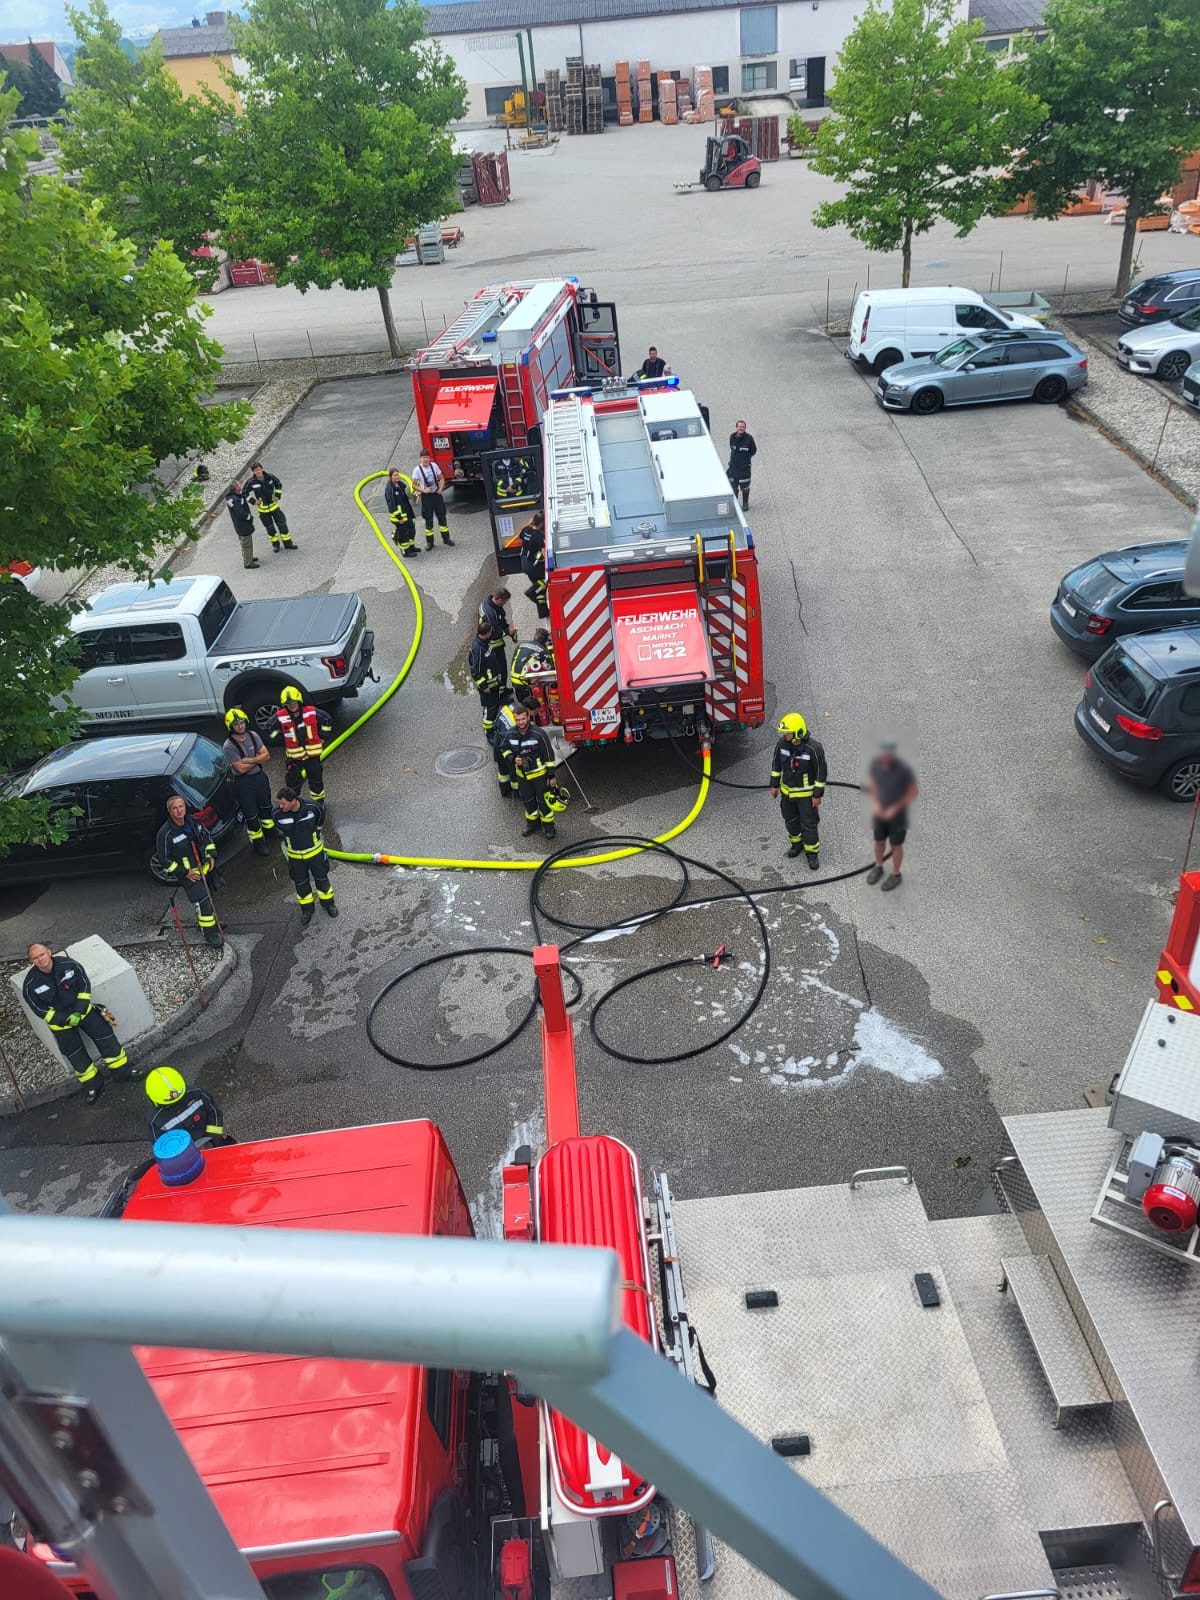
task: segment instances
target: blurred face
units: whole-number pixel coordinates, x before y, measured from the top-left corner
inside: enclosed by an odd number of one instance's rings
[[[392,469],[389,475],[390,479],[393,483],[397,483],[400,478],[400,473],[398,469]]]
[[[431,461],[431,457],[429,451],[422,451],[421,454],[420,459],[423,464],[427,464]]]
[[[280,808],[286,811],[291,812],[298,810],[300,803],[298,799],[292,799],[280,798],[278,802]]]
[[[656,358],[658,354],[656,347],[650,346],[648,353],[651,358]]]
[[[740,435],[746,433],[746,424],[744,420],[739,420],[735,425],[735,432]]]
[[[48,972],[52,966],[53,958],[52,953],[48,947],[43,944],[34,944],[29,947],[28,954],[30,962],[42,972]]]
[[[178,796],[172,796],[167,803],[167,809],[170,819],[177,825],[182,824],[186,816],[186,806],[184,800]]]
[[[236,737],[241,738],[245,735],[248,725],[245,719],[235,719],[232,725],[232,731]]]

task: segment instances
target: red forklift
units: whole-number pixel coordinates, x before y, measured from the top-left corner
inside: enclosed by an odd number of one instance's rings
[[[717,137],[708,137],[706,144],[705,163],[697,181],[681,181],[674,185],[677,191],[684,192],[701,187],[710,192],[726,189],[744,188],[751,189],[757,188],[761,181],[761,162],[752,152],[746,139],[736,134],[727,134]]]

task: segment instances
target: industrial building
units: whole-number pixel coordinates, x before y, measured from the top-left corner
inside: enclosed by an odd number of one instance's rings
[[[223,79],[221,68],[232,69],[234,65],[234,41],[226,11],[209,11],[202,24],[197,18],[189,27],[161,29],[156,37],[162,49],[165,70],[176,80],[185,95],[195,95],[205,88],[229,102],[240,112],[242,108],[240,98]]]
[[[668,69],[690,79],[696,65],[711,66],[716,96],[790,95],[799,107],[823,106],[841,47],[861,8],[859,0],[783,0],[771,5],[722,4],[717,0],[465,0],[427,8],[428,29],[455,63],[469,91],[464,122],[481,123],[502,114],[505,101],[522,87],[522,53],[532,53],[539,88],[547,69],[562,69],[569,56],[600,65],[607,105],[615,112],[615,65],[618,60],[649,59],[655,72]],[[1007,49],[1009,38],[1040,23],[1042,0],[970,0],[969,15],[981,17],[990,48]],[[968,16],[968,0],[959,0],[958,15]]]

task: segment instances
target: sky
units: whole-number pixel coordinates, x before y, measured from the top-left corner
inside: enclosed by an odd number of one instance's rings
[[[21,41],[27,38],[67,41],[74,37],[62,0],[0,0],[0,42]],[[192,11],[168,0],[110,0],[109,8],[128,38],[148,37],[159,27],[185,24],[191,20]],[[220,9],[214,0],[202,9]]]

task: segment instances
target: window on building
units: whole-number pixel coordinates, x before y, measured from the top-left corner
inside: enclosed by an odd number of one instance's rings
[[[741,71],[742,79],[741,87],[743,92],[766,90],[774,90],[777,86],[777,70],[775,62],[743,64]]]
[[[723,96],[729,94],[729,66],[712,67],[713,87],[714,95]]]
[[[741,56],[772,55],[777,52],[777,8],[773,6],[759,6],[751,9],[743,9],[740,13]]]
[[[982,42],[985,50],[994,53],[1005,53],[1009,50],[1010,39],[1006,36],[986,38]]]
[[[513,96],[519,89],[519,85],[485,88],[485,108],[488,116],[497,116],[503,114],[505,107],[505,102]]]

